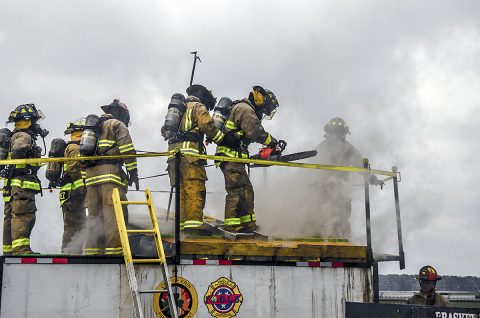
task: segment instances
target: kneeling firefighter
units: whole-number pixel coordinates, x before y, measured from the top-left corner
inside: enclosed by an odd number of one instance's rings
[[[264,130],[261,121],[264,118],[271,119],[275,113],[279,104],[274,94],[270,91],[259,86],[254,86],[248,98],[232,102],[231,106],[228,107],[229,113],[226,120],[223,125],[224,141],[216,148],[216,155],[237,158],[249,158],[248,145],[253,142],[260,143],[270,148],[277,149],[277,140]],[[243,232],[248,233],[256,230],[256,218],[254,212],[254,191],[247,172],[244,163],[228,162],[223,162],[218,164],[223,172],[225,180],[225,188],[227,192],[224,219],[225,229],[234,232]]]
[[[125,159],[103,159],[92,161],[86,163],[86,177],[85,182],[87,190],[87,206],[88,210],[86,239],[84,255],[105,254],[110,255],[123,254],[113,205],[112,196],[113,189],[118,188],[122,200],[126,200],[127,185],[135,185],[138,191],[139,185],[136,157]],[[80,155],[85,156],[94,156],[129,154],[136,153],[129,131],[127,127],[130,122],[130,116],[127,106],[116,98],[112,103],[101,107],[105,113],[100,118],[95,115],[88,115],[80,143]],[[128,173],[126,174],[123,169],[124,165]],[[124,214],[128,213],[124,209]]]
[[[30,247],[30,236],[35,223],[37,210],[35,202],[35,195],[41,192],[41,183],[37,176],[40,164],[18,164],[7,166],[1,173],[6,180],[3,190],[5,205],[4,213],[3,242],[3,251],[4,255],[35,254]],[[28,159],[41,157],[42,149],[35,143],[38,136],[44,138],[49,134],[47,130],[41,128],[37,121],[44,118],[43,112],[37,110],[34,104],[25,104],[17,107],[10,114],[7,123],[14,123],[15,127],[9,141],[9,146],[8,159]]]
[[[213,142],[218,143],[223,140],[223,133],[215,127],[214,122],[209,112],[215,105],[216,100],[210,91],[204,86],[195,84],[186,89],[188,96],[186,100],[182,94],[174,94],[170,103],[165,122],[162,128],[162,134],[169,143],[168,150],[172,153],[168,160],[168,170],[171,186],[175,186],[175,166],[176,160],[172,151],[179,149],[183,153],[205,154],[206,152],[203,144],[204,134]],[[208,179],[205,170],[206,161],[186,156],[181,158],[180,167],[180,227],[186,234],[199,235],[211,235],[211,230],[203,221],[203,210],[205,205],[206,195],[205,183]]]
[[[64,225],[64,231],[62,240],[61,253],[81,254],[85,240],[84,235],[86,219],[85,200],[86,193],[85,188],[85,171],[81,166],[80,161],[70,161],[63,163],[49,163],[47,166],[46,176],[50,183],[49,188],[55,186],[60,188],[60,193],[59,197],[63,215]],[[53,139],[49,153],[49,157],[78,157],[80,154],[80,142],[83,131],[85,127],[86,118],[82,117],[68,124],[64,135],[70,135],[70,140],[67,144],[63,139],[57,138]]]

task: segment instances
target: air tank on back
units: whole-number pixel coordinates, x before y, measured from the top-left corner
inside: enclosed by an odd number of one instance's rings
[[[227,120],[233,103],[231,99],[227,97],[222,97],[219,101],[217,105],[214,109],[213,117],[214,123],[217,128],[221,130],[222,129],[224,125],[226,120]]]
[[[3,128],[1,129],[0,130],[0,159],[2,160],[7,159],[10,145],[10,140],[12,133],[8,128]]]
[[[162,134],[167,141],[172,138],[176,135],[178,131],[180,126],[181,120],[186,109],[185,100],[185,96],[179,93],[175,93],[177,94],[172,95],[171,100],[168,106],[168,110],[165,118],[165,122],[164,127],[165,131]]]
[[[85,128],[82,133],[82,136],[80,142],[80,154],[83,156],[94,156],[96,152],[97,144],[98,137],[97,136],[98,131],[100,128],[100,124],[101,120],[96,114],[91,114],[87,116],[85,124]]]
[[[45,175],[49,181],[54,182],[58,181],[60,178],[62,173],[63,163],[61,162],[48,162]],[[49,154],[49,158],[58,158],[63,157],[67,145],[64,139],[58,138],[54,138],[51,143]]]

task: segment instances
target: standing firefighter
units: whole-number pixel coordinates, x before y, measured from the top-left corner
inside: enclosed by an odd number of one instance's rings
[[[421,268],[416,278],[419,282],[420,286],[420,292],[411,297],[407,300],[407,304],[423,305],[440,306],[450,306],[450,302],[446,299],[440,294],[436,292],[436,285],[437,281],[441,280],[443,277],[438,275],[436,269],[429,265],[426,265]]]
[[[322,224],[315,224],[317,233],[325,237],[333,237],[351,239],[351,230],[349,220],[351,213],[351,203],[350,192],[349,173],[345,172],[327,171],[320,171],[315,176],[316,200],[316,205],[321,215],[316,217]],[[318,155],[310,162],[314,163],[343,166],[350,166],[363,167],[363,158],[359,151],[350,143],[346,139],[346,135],[350,133],[349,128],[345,121],[341,118],[335,117],[324,126],[325,138],[316,148]],[[370,175],[370,184],[380,185],[381,183],[374,175]]]
[[[276,148],[277,144],[277,140],[264,130],[261,121],[262,117],[272,118],[279,104],[274,94],[270,91],[258,86],[254,86],[248,98],[233,102],[231,109],[223,128],[225,139],[216,149],[216,155],[237,158],[249,158],[248,145],[253,142],[257,142],[272,148]],[[225,179],[225,188],[227,192],[226,201],[224,225],[226,230],[234,232],[253,232],[256,228],[256,220],[254,212],[254,191],[245,167],[245,163],[223,162],[219,164]]]
[[[86,218],[85,201],[85,171],[81,167],[80,161],[68,161],[63,163],[49,163],[47,167],[46,177],[52,182],[49,187],[54,186],[60,187],[60,192],[59,199],[63,214],[64,226],[64,230],[61,249],[62,253],[81,254],[84,242],[84,234]],[[63,139],[54,139],[50,148],[49,157],[76,157],[80,155],[80,142],[83,131],[85,127],[86,118],[82,117],[68,124],[64,135],[70,135],[70,140],[67,144]]]
[[[35,195],[41,192],[41,187],[40,180],[36,176],[41,164],[18,164],[8,166],[4,171],[4,177],[6,178],[4,190],[5,211],[3,234],[3,252],[5,255],[12,254],[35,254],[30,247],[30,236],[35,223],[37,210],[35,202]],[[38,120],[44,118],[43,114],[32,104],[25,104],[17,107],[9,114],[8,123],[14,123],[15,127],[11,136],[8,157],[10,159],[24,159],[37,158],[41,157],[41,148],[36,145],[37,136],[45,137],[49,132],[39,127]]]
[[[183,153],[206,154],[203,142],[204,134],[215,143],[219,143],[223,138],[223,133],[215,127],[214,122],[209,112],[215,105],[216,100],[210,91],[204,86],[196,84],[188,87],[186,91],[188,96],[185,100],[182,94],[173,94],[162,132],[162,134],[169,143],[169,151],[171,155],[168,160],[168,170],[171,186],[175,186],[175,160],[173,150],[179,150]],[[182,157],[180,164],[180,216],[181,222],[180,227],[186,234],[199,235],[211,235],[211,230],[203,221],[203,210],[205,205],[206,195],[205,183],[208,179],[205,170],[205,160],[189,157]]]
[[[137,168],[137,162],[135,158],[126,159],[102,159],[87,163],[85,183],[87,187],[87,205],[88,209],[87,224],[87,233],[84,254],[88,255],[101,254],[104,246],[104,253],[108,255],[122,254],[122,249],[113,205],[112,196],[113,189],[118,188],[121,194],[122,200],[126,200],[127,185],[135,184],[137,191],[139,187]],[[116,99],[112,103],[101,107],[105,113],[100,118],[95,115],[88,115],[80,144],[80,153],[85,156],[96,155],[96,156],[134,154],[136,153],[129,131],[127,127],[130,121],[129,111],[125,104]],[[126,168],[128,175],[123,170],[124,165]]]

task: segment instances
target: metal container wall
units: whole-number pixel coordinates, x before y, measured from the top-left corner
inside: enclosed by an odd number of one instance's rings
[[[280,266],[236,265],[179,265],[177,283],[183,286],[182,301],[185,311],[183,317],[205,318],[210,317],[314,317],[333,318],[345,316],[345,301],[362,302],[371,301],[371,274],[368,268],[343,268]],[[4,264],[2,289],[1,318],[80,317],[133,318],[132,303],[124,265],[120,264],[68,264],[64,265],[48,264]],[[158,267],[150,265],[140,265],[136,271],[140,290],[155,289],[161,282],[161,274]],[[166,317],[162,314],[155,315],[152,294],[141,295],[146,317]],[[231,293],[230,302],[214,301]],[[173,276],[173,266],[169,266],[171,276]]]

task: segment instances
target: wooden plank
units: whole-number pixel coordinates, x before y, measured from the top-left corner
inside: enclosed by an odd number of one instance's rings
[[[284,240],[278,241],[267,241],[243,240],[231,241],[221,238],[190,238],[181,241],[182,254],[210,255],[230,257],[231,256],[255,256],[278,257],[324,258],[351,259],[366,259],[366,247],[362,246],[354,245],[348,242],[335,242],[301,241],[297,240],[293,241]],[[174,243],[174,239],[164,240],[172,244]]]

